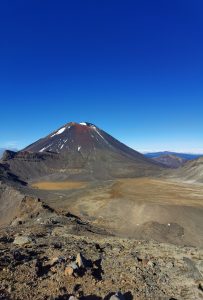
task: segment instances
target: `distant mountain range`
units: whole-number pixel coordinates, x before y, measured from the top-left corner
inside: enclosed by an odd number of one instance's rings
[[[203,154],[198,154],[186,153],[182,153],[166,151],[161,151],[163,152],[157,152],[145,153],[144,155],[149,158],[157,158],[161,156],[172,155],[178,157],[182,159],[189,160],[197,159],[202,156],[203,156]]]

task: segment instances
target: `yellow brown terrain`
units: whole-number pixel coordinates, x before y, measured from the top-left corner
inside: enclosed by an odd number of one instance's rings
[[[141,239],[154,239],[159,241],[170,242],[184,245],[185,244],[203,246],[203,238],[202,234],[203,230],[202,216],[203,212],[203,187],[202,185],[171,181],[171,180],[156,178],[133,178],[91,183],[74,183],[80,185],[80,189],[76,190],[74,184],[66,182],[60,183],[48,183],[44,186],[43,182],[33,184],[38,187],[37,195],[44,195],[43,189],[47,191],[47,186],[55,187],[55,191],[51,188],[52,191],[46,195],[45,199],[46,203],[55,209],[62,212],[70,211],[79,216],[84,217],[95,224],[111,231],[118,235]],[[57,187],[62,186],[61,190]],[[67,190],[68,186],[71,189]]]
[[[33,182],[32,187],[37,188],[43,190],[66,190],[77,189],[82,188],[86,186],[86,183],[82,182],[72,182],[68,181],[62,182],[51,182],[44,181],[40,182],[34,183]]]

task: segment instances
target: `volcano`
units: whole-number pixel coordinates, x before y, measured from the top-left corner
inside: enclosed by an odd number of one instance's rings
[[[3,162],[8,164],[11,170],[24,180],[52,174],[52,177],[63,179],[67,178],[94,179],[107,179],[121,177],[131,177],[146,176],[154,174],[160,171],[161,167],[158,163],[146,157],[115,139],[110,135],[93,124],[86,122],[79,123],[71,122],[61,127],[47,136],[30,145],[21,151],[17,152],[5,151],[3,158]]]

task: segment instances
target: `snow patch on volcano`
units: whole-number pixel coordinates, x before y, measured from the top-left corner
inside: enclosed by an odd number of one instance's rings
[[[55,137],[53,136],[57,135],[61,134],[65,131],[66,127],[64,127],[60,129],[50,137]]]
[[[106,142],[106,141],[102,135],[100,133],[95,126],[93,127],[92,125],[93,128],[100,137]]]
[[[49,146],[43,148],[38,152],[43,152],[44,151],[52,145],[47,145]]]

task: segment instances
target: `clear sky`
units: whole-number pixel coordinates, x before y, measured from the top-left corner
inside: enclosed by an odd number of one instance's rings
[[[0,2],[0,147],[16,147],[21,148],[70,121],[88,121],[95,124],[137,150],[143,151],[168,150],[194,152],[203,152],[203,0],[173,0],[167,1],[159,0],[80,0],[8,0]]]

